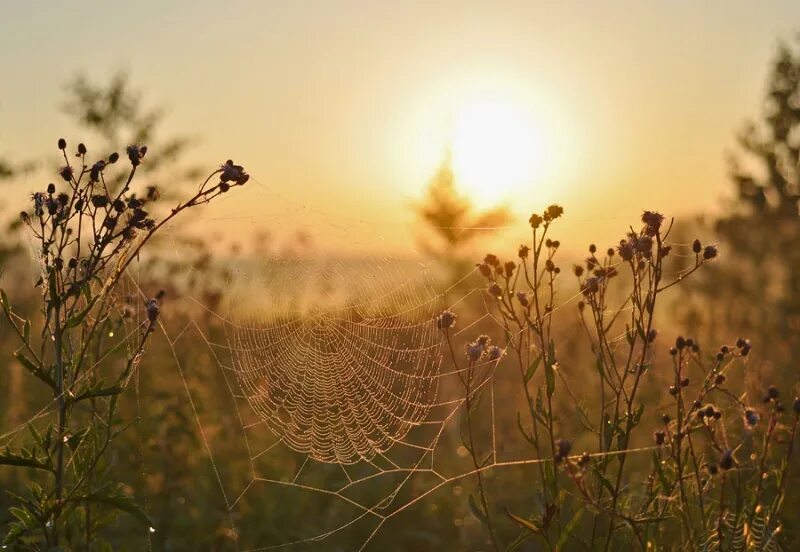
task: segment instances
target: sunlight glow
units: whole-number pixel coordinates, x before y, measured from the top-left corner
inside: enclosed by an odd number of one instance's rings
[[[454,123],[452,143],[452,160],[457,182],[462,191],[480,203],[494,205],[511,199],[514,192],[531,186],[541,166],[542,142],[536,123],[526,111],[509,102],[493,101],[480,101],[465,104],[457,111]]]

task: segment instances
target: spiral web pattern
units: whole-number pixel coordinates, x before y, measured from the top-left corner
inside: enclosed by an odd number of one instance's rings
[[[403,439],[411,428],[424,421],[437,396],[441,338],[431,320],[435,293],[419,278],[409,278],[395,267],[360,267],[347,273],[335,265],[305,266],[291,277],[295,290],[300,289],[310,304],[303,306],[296,296],[282,303],[274,300],[265,319],[232,320],[227,324],[233,368],[239,387],[254,413],[290,448],[320,462],[347,464],[371,460]],[[279,271],[252,284],[257,288],[274,288],[286,275]]]

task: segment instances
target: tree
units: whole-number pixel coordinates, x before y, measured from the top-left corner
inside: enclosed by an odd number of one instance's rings
[[[759,123],[749,122],[738,137],[739,151],[731,161],[731,177],[735,195],[729,210],[714,223],[714,230],[721,242],[723,259],[700,279],[689,307],[684,313],[698,329],[705,328],[707,334],[716,333],[710,318],[722,323],[726,331],[737,331],[753,340],[755,351],[767,349],[778,370],[773,377],[781,373],[796,374],[796,352],[800,344],[800,216],[798,209],[800,198],[800,37],[796,49],[785,43],[780,44],[769,78],[763,118]]]
[[[453,282],[465,274],[469,263],[465,259],[467,246],[475,242],[479,236],[510,223],[511,217],[507,209],[500,207],[482,211],[477,211],[469,199],[459,194],[449,158],[446,158],[428,184],[426,196],[423,202],[416,206],[417,213],[433,236],[433,240],[425,238],[421,242],[421,247],[426,254],[443,262],[448,268],[450,273],[449,277]]]

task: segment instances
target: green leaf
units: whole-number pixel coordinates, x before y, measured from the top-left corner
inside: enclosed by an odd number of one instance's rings
[[[47,372],[44,371],[42,367],[38,365],[27,357],[21,351],[17,351],[12,354],[30,373],[49,385],[52,389],[56,390],[56,384]]]
[[[141,506],[133,500],[133,498],[125,494],[103,495],[94,494],[74,499],[77,502],[91,503],[103,505],[128,513],[135,518],[148,527],[153,527],[153,521]]]
[[[84,391],[70,400],[73,403],[93,398],[117,395],[123,391],[123,387],[115,385],[116,386],[107,387],[95,386]]]
[[[22,508],[16,507],[10,507],[7,511],[16,518],[22,523],[25,528],[30,529],[36,528],[37,524],[36,520],[31,513],[26,510]]]
[[[528,383],[532,379],[535,374],[542,359],[541,355],[536,358],[536,359],[532,361],[527,370],[524,376],[525,383]]]
[[[0,304],[2,304],[2,308],[6,316],[9,318],[11,317],[11,310],[10,303],[7,296],[6,292],[0,288]]]
[[[473,515],[479,520],[483,523],[487,522],[486,514],[484,513],[475,501],[474,495],[470,494],[468,501],[470,509]]]
[[[555,371],[554,373],[555,357],[554,344],[552,339],[549,344],[548,351],[545,362],[545,368],[546,388],[548,399],[553,396],[555,388]]]
[[[65,324],[65,328],[71,328],[79,326],[94,306],[95,300],[91,300],[87,306],[82,310],[78,313],[69,319]]]
[[[511,513],[507,508],[506,513],[509,518],[516,523],[522,527],[536,534],[541,533],[541,528],[533,522],[515,515]]]
[[[663,493],[667,496],[671,494],[671,489],[666,475],[663,469],[662,463],[656,451],[653,451],[653,461],[656,472],[657,473],[662,490]]]
[[[0,453],[0,465],[6,465],[39,469],[52,472],[54,471],[52,464],[46,459],[39,459],[33,452],[22,449],[18,454],[7,448]]]
[[[556,545],[556,551],[559,552],[567,545],[569,538],[576,528],[584,511],[584,508],[579,508],[561,532],[560,537]]]

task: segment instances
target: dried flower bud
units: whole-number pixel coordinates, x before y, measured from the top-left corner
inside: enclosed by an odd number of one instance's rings
[[[117,162],[119,158],[119,154],[116,152],[114,152],[109,155],[108,162],[112,164]]]
[[[79,143],[77,150],[77,152],[78,156],[82,156],[86,154],[87,153],[87,149],[85,145],[83,143]]]
[[[48,194],[52,194],[55,193],[56,188],[55,185],[56,184],[50,183],[47,187],[47,192]]]
[[[542,224],[543,220],[543,219],[540,215],[536,214],[532,214],[529,220],[530,225],[533,229],[537,229]]]
[[[473,363],[479,361],[484,351],[484,347],[476,342],[468,345],[466,351],[466,356],[468,361]]]
[[[446,330],[452,328],[456,324],[457,316],[453,311],[449,310],[445,310],[437,317],[436,322],[438,329],[442,330]]]
[[[692,245],[692,249],[695,254],[699,254],[702,250],[702,245],[699,239],[695,239]]]
[[[492,283],[488,288],[487,290],[490,295],[498,299],[502,297],[503,291],[501,287],[496,283]]]
[[[523,259],[528,258],[530,249],[527,245],[520,245],[518,252],[518,256]]]
[[[576,277],[581,277],[584,271],[583,267],[580,265],[575,264],[573,268],[573,271]]]
[[[712,245],[709,245],[704,248],[703,253],[703,257],[705,260],[709,260],[716,257],[718,252],[716,246]]]
[[[503,351],[497,346],[493,345],[488,348],[487,353],[487,359],[490,361],[496,361],[500,359],[503,355]]]
[[[505,276],[509,278],[513,275],[516,265],[514,262],[510,261],[509,261],[504,264],[505,271]]]
[[[150,322],[155,322],[158,317],[160,312],[160,308],[156,299],[150,299],[146,305],[147,317]]]
[[[58,148],[61,150],[65,150],[67,146],[66,140],[62,138],[61,137],[58,141]]]
[[[527,293],[526,293],[522,291],[518,291],[516,295],[517,299],[522,306],[527,308],[530,304],[529,299]]]
[[[717,374],[714,381],[716,385],[720,385],[724,383],[726,379],[725,375],[723,374]]]
[[[752,409],[746,409],[744,413],[745,420],[747,424],[751,427],[757,425],[760,418],[756,411]]]
[[[654,434],[654,438],[656,445],[660,446],[664,444],[665,443],[666,433],[663,431],[655,431]]]
[[[731,469],[736,465],[735,461],[733,457],[733,451],[727,448],[721,455],[719,463],[720,468],[726,471]]]
[[[589,252],[593,255],[596,253],[597,249],[596,245],[594,244],[590,244],[589,248]]]
[[[572,444],[570,440],[564,439],[558,439],[555,444],[556,446],[556,450],[554,456],[554,462],[559,463],[565,459],[569,454],[571,450]]]

